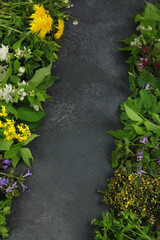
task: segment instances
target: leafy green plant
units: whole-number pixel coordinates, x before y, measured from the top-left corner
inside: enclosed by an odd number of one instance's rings
[[[150,229],[149,226],[144,226],[143,227],[141,218],[137,217],[132,211],[125,211],[121,212],[121,216],[118,217],[112,209],[111,212],[103,213],[101,219],[95,219],[92,221],[92,225],[96,226],[95,231],[94,229],[95,235],[94,240],[128,240],[126,239],[135,240],[151,240],[156,239],[158,240],[160,236],[160,232],[157,232],[159,231],[153,233],[153,230]]]

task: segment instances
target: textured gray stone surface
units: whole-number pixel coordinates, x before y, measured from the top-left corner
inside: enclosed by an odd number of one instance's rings
[[[126,38],[135,31],[134,17],[137,13],[142,12],[143,0],[72,0],[75,6],[72,10],[72,15],[78,18],[79,26],[72,25],[72,19],[68,24],[64,35],[60,42],[62,48],[60,51],[59,60],[53,68],[54,74],[60,76],[60,80],[58,80],[54,86],[50,88],[49,92],[53,97],[53,102],[46,103],[44,107],[47,115],[43,120],[43,125],[36,131],[42,135],[31,144],[31,148],[35,158],[35,162],[32,170],[33,176],[28,179],[26,184],[30,187],[28,191],[21,195],[21,197],[15,200],[13,205],[11,218],[9,219],[10,235],[10,240],[93,240],[93,228],[89,225],[92,219],[100,216],[102,212],[106,209],[100,201],[100,197],[96,193],[97,187],[101,186],[104,180],[112,175],[111,162],[111,152],[114,146],[113,138],[106,134],[106,130],[114,130],[121,127],[119,116],[119,104],[129,96],[128,67],[124,62],[127,57],[127,53],[122,53],[118,51],[117,47],[121,45],[118,40]],[[22,165],[21,168],[25,171],[26,167]]]

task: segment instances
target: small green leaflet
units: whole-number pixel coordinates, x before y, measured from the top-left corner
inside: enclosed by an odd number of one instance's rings
[[[143,120],[139,115],[125,104],[124,105],[125,109],[128,116],[131,120],[136,121],[138,122]]]

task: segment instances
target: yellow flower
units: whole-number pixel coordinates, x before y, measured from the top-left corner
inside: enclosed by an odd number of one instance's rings
[[[46,15],[46,11],[43,6],[44,5],[39,5],[35,4],[33,7],[35,11],[36,12],[29,17],[32,18],[36,18],[41,17],[42,18]]]
[[[35,5],[34,8],[36,10],[35,14],[33,14],[32,13],[31,18],[33,18],[32,22],[29,24],[31,25],[30,30],[33,32],[31,33],[35,33],[39,31],[40,31],[38,35],[41,39],[45,38],[45,37],[48,32],[49,34],[52,29],[53,20],[49,14],[47,14],[46,10],[41,6]]]
[[[58,27],[56,27],[58,30],[56,34],[54,36],[56,40],[60,38],[63,34],[64,30],[64,21],[62,19],[58,19]]]
[[[17,126],[17,130],[18,129],[20,133],[16,135],[18,136],[16,137],[19,142],[21,142],[27,140],[28,138],[31,134],[30,130],[29,129],[28,125],[21,123]]]
[[[6,106],[1,106],[1,108],[0,117],[4,116],[8,116],[8,112],[5,107]]]

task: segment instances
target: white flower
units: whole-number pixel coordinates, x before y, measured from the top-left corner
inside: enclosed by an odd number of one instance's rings
[[[34,91],[33,89],[32,91],[27,94],[30,96],[35,96]]]
[[[8,104],[9,101],[13,103],[14,101],[14,97],[13,99],[15,92],[15,91],[16,90],[12,89],[12,85],[10,84],[6,84],[4,88],[3,89],[3,95],[2,99],[6,101]]]
[[[18,74],[16,75],[21,76],[25,73],[25,67],[20,67],[18,71]]]
[[[0,73],[3,73],[7,71],[8,65],[1,66],[0,64]]]
[[[73,25],[78,25],[78,21],[76,19],[74,22],[73,20]]]
[[[18,82],[19,87],[21,85],[28,85],[28,83],[27,83],[23,80],[22,82]]]
[[[152,31],[152,27],[151,26],[147,26],[149,27],[145,30]]]
[[[37,105],[32,105],[32,106],[35,111],[39,111],[39,106]]]
[[[131,41],[130,44],[132,46],[140,45],[141,44],[138,38],[135,38],[134,41]]]
[[[10,56],[8,50],[9,52],[9,47],[8,46],[4,46],[2,43],[2,47],[0,49],[0,61],[4,61],[8,62]]]
[[[24,91],[24,88],[22,88],[18,91],[18,95],[19,95],[21,101],[23,101],[25,96],[28,94]]]
[[[149,89],[150,88],[150,84],[148,82],[145,87],[145,89]]]

